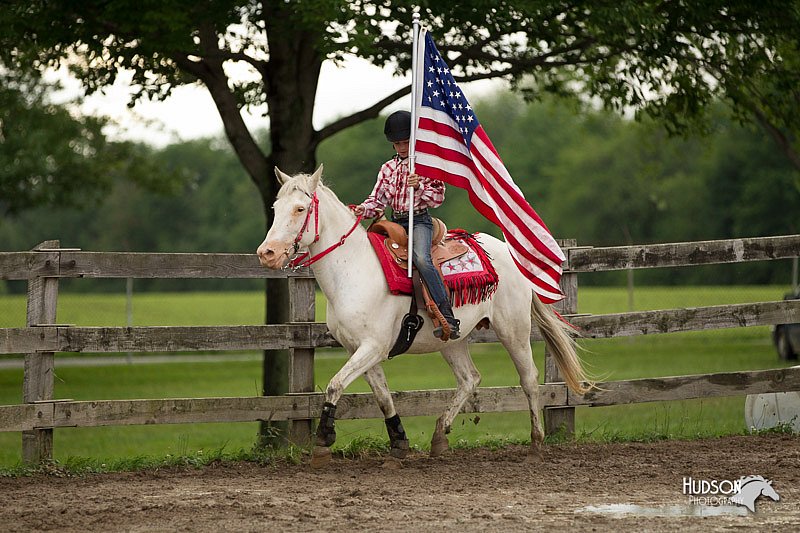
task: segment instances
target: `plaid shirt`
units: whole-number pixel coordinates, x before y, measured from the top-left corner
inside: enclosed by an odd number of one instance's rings
[[[394,212],[404,212],[408,211],[409,196],[408,192],[407,179],[409,175],[408,159],[402,159],[395,157],[384,164],[379,171],[376,184],[372,192],[362,204],[365,218],[374,218],[388,206],[392,208]],[[435,208],[443,204],[445,192],[445,184],[441,181],[420,177],[419,187],[414,190],[414,209]]]

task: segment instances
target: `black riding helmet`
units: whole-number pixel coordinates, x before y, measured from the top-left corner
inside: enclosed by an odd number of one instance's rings
[[[411,121],[411,114],[407,111],[402,110],[392,113],[386,120],[384,130],[385,135],[388,141],[393,142],[397,142],[407,140],[410,138]]]

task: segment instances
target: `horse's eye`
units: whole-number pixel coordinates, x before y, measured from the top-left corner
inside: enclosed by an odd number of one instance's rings
[[[305,211],[305,208],[303,207],[298,207],[297,210],[298,213]]]

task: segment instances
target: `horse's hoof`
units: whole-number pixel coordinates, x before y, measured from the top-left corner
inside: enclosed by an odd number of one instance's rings
[[[327,466],[331,461],[331,451],[329,447],[315,446],[312,451],[311,463],[310,464],[313,469],[321,468]]]
[[[382,468],[390,470],[397,470],[403,467],[402,461],[400,459],[393,456],[385,458],[383,465],[382,463]]]
[[[541,449],[529,449],[527,453],[524,462],[531,464],[540,464],[544,462],[544,458]]]
[[[408,440],[401,440],[392,442],[390,449],[390,456],[397,459],[404,459],[408,454],[410,448]]]
[[[449,443],[446,437],[441,438],[436,438],[431,442],[431,446],[430,457],[438,457],[440,456],[449,449]]]

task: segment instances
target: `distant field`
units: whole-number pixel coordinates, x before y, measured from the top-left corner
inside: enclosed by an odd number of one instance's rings
[[[768,326],[727,330],[632,338],[583,341],[585,362],[593,373],[611,380],[620,379],[782,367],[771,344]],[[93,367],[56,367],[56,397],[80,400],[105,399],[231,396],[257,395],[262,387],[259,361],[232,361],[220,363],[166,364]],[[599,440],[675,437],[740,433],[746,430],[743,417],[744,397],[577,409],[577,430],[581,438]],[[250,448],[256,437],[257,423],[63,429],[55,431],[55,458],[77,456],[110,459],[143,455],[158,456]],[[134,297],[134,325],[260,324],[263,306],[260,293],[194,293],[190,294],[141,294]],[[634,301],[636,309],[672,308],[776,300],[782,298],[782,287],[735,287],[671,288],[637,288]],[[396,390],[454,387],[452,374],[437,353],[418,356],[401,356],[384,364],[391,389]],[[78,294],[61,294],[57,321],[79,325],[125,325],[125,296]],[[450,437],[452,442],[502,437],[525,439],[530,433],[527,413],[481,414],[478,424],[474,415],[459,415]],[[474,345],[472,351],[485,386],[517,385],[518,379],[509,358],[499,345]],[[579,312],[601,313],[626,311],[628,299],[624,289],[581,288]],[[339,446],[359,437],[385,434],[382,420],[338,422]],[[25,310],[24,297],[2,295],[0,299],[0,327],[23,327]],[[0,370],[0,404],[15,404],[21,402],[22,369]],[[342,350],[320,350],[316,365],[316,379],[320,390],[344,362]],[[426,447],[433,428],[433,417],[409,417],[403,420],[414,446]],[[19,462],[21,436],[15,433],[0,433],[0,468]],[[364,380],[357,380],[347,392],[365,392],[369,390]],[[535,345],[537,364],[542,369],[542,347]],[[317,320],[323,320],[324,306],[320,296]]]

